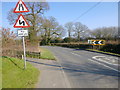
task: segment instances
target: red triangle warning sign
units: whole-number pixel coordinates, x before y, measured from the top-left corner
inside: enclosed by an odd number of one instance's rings
[[[16,21],[15,26],[14,24],[14,28],[26,28],[30,27],[30,26],[26,20],[25,19],[23,15],[21,13]]]
[[[29,11],[25,4],[22,0],[19,0],[19,1],[14,9],[14,11],[12,12],[16,13],[29,12]]]

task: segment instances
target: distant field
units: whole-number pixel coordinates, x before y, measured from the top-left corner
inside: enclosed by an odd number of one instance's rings
[[[2,57],[2,76],[3,74],[2,81],[2,88],[34,88],[37,81],[38,77],[40,73],[38,69],[37,69],[27,62],[27,69],[25,70],[23,70],[24,66],[24,64],[23,60],[17,59],[16,58]]]

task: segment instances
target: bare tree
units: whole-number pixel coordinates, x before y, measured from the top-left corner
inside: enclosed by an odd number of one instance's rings
[[[69,22],[65,24],[65,28],[68,33],[68,37],[71,38],[72,37],[72,33],[74,28],[74,23],[73,22]]]
[[[75,26],[74,31],[74,33],[75,31],[74,36],[76,36],[79,41],[81,39],[79,38],[83,35],[81,34],[84,33],[88,30],[88,27],[87,26],[80,23],[81,22],[77,22],[73,25]]]
[[[51,39],[56,37],[60,37],[61,36],[63,31],[63,27],[59,25],[59,24],[55,18],[54,17],[50,17],[47,19],[46,17],[42,22],[42,28],[41,26],[42,31],[43,32],[41,32],[43,37],[45,41],[45,44],[49,44]]]
[[[91,36],[91,30],[89,29],[87,29],[83,31],[80,36],[81,36],[82,40],[83,39],[91,38],[92,34]]]
[[[92,31],[93,38],[94,37],[98,39],[102,39],[100,38],[108,40],[110,39],[114,39],[118,37],[118,28],[116,27],[101,27],[103,28],[98,28]]]

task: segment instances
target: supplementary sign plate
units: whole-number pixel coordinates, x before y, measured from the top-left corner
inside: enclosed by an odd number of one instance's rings
[[[18,30],[18,36],[22,37],[23,36],[28,36],[28,30]]]

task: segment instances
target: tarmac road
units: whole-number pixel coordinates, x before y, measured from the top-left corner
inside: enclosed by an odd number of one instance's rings
[[[43,46],[41,47],[46,48],[50,50],[54,54],[61,66],[66,76],[65,78],[68,80],[70,87],[71,88],[118,88],[118,75],[120,75],[119,71],[118,70],[118,58],[114,56],[107,55],[94,52],[93,52],[82,50],[73,49],[60,47],[54,46]]]

